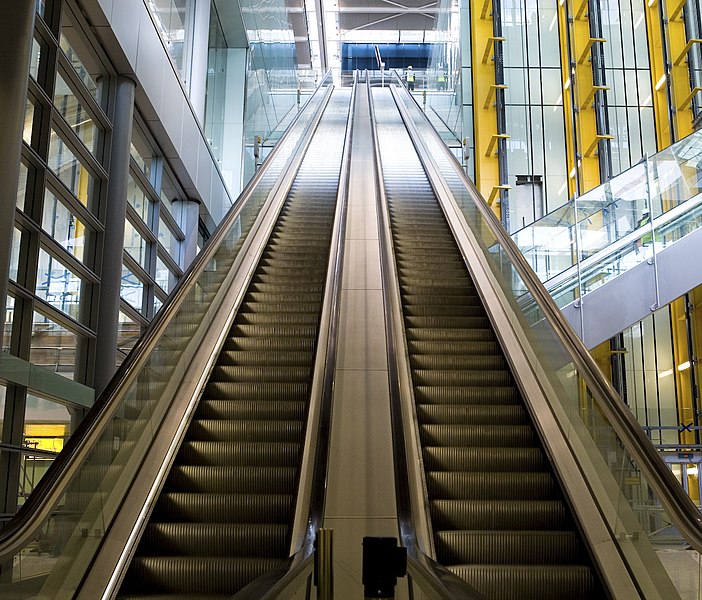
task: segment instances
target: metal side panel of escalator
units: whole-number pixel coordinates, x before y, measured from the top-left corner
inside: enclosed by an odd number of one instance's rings
[[[335,90],[267,243],[183,441],[122,584],[119,597],[132,600],[147,598],[207,598],[228,597],[288,558],[306,426],[316,346],[334,218],[350,90]]]
[[[607,596],[529,415],[479,295],[388,89],[373,90],[377,132],[400,294],[430,516],[436,560],[464,579],[487,599],[593,599]]]

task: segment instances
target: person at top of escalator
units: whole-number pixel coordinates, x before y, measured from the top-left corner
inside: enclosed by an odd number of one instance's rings
[[[408,89],[412,92],[415,88],[415,76],[412,65],[407,66],[406,79],[408,85]]]

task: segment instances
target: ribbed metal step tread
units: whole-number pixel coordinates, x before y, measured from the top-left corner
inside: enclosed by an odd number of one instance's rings
[[[266,311],[253,312],[241,313],[237,316],[236,323],[243,325],[258,325],[267,326],[271,325],[275,326],[279,325],[310,326],[316,327],[318,320],[318,314],[307,312],[290,312],[277,314]]]
[[[559,530],[569,529],[572,524],[566,508],[561,500],[556,500],[488,500],[440,499],[430,501],[430,509],[435,531],[448,529],[459,530]]]
[[[266,523],[289,524],[291,506],[293,502],[293,495],[287,494],[208,493],[186,492],[165,492],[160,495],[151,518],[153,522],[164,521],[250,523]]]
[[[514,465],[519,465],[520,471],[527,472],[544,470],[549,465],[542,449],[537,447],[519,448],[467,447],[452,447],[424,446],[423,451],[425,469],[454,471],[461,470],[490,472],[497,471],[508,471],[514,469]]]
[[[272,558],[284,556],[287,551],[287,525],[264,523],[188,523],[156,522],[147,525],[139,546],[139,553],[143,555],[154,555],[167,556],[172,555],[215,556],[234,557],[239,556],[268,557]]]
[[[217,365],[213,370],[210,381],[211,383],[232,382],[236,382],[241,383],[246,382],[289,383],[301,383],[309,381],[311,373],[311,366],[256,366],[240,365],[236,366],[228,365]]]
[[[450,499],[521,500],[550,500],[558,497],[559,492],[551,474],[543,472],[498,472],[428,471],[426,477],[429,494],[432,499],[446,498]]]
[[[483,425],[525,425],[529,423],[529,419],[525,409],[522,405],[479,405],[471,406],[419,404],[417,408],[417,414],[420,422],[426,424],[460,424]]]
[[[408,348],[412,355],[420,354],[433,355],[497,355],[501,356],[499,345],[496,340],[490,341],[475,341],[467,342],[453,341],[449,342],[443,341],[408,340]]]
[[[452,404],[463,405],[486,404],[512,404],[521,402],[521,397],[515,386],[492,387],[488,386],[415,386],[415,398],[418,403],[435,404]]]
[[[583,560],[586,554],[578,535],[572,531],[510,531],[496,530],[494,531],[441,531],[436,533],[437,555],[442,564],[456,564],[533,565],[544,564],[549,565],[578,563]]]
[[[275,337],[271,336],[267,337],[245,337],[231,337],[226,340],[223,348],[227,351],[256,351],[272,353],[279,352],[294,352],[301,351],[310,352],[314,349],[315,341],[314,337]]]
[[[413,380],[416,386],[508,386],[513,382],[511,375],[508,370],[504,369],[499,370],[435,369],[413,369]]]
[[[274,420],[280,419],[291,420],[301,420],[305,418],[306,412],[306,402],[302,401],[278,400],[257,401],[249,400],[222,400],[202,399],[197,407],[196,418],[211,419],[237,419]]]
[[[141,592],[150,591],[165,593],[171,592],[201,594],[233,594],[258,577],[280,564],[281,559],[269,558],[243,557],[237,558],[209,557],[135,556],[130,566],[129,578],[125,583],[126,589],[135,588]]]
[[[540,600],[593,600],[603,598],[602,591],[599,587],[591,568],[581,565],[530,566],[478,565],[453,565],[448,568],[483,594],[486,600],[514,600],[514,598]]]
[[[477,425],[455,424],[420,424],[420,434],[423,444],[431,446],[439,445],[448,446],[473,446],[516,447],[535,446],[539,444],[532,425]]]
[[[300,452],[300,444],[294,443],[272,442],[236,442],[214,441],[185,441],[182,445],[177,459],[180,464],[193,465],[225,464],[243,466],[296,466],[298,461]]]
[[[454,354],[436,354],[432,355],[422,354],[411,354],[411,368],[418,370],[428,369],[435,370],[477,370],[486,371],[507,369],[507,365],[506,361],[502,356],[497,354],[493,355],[471,354],[466,355]]]
[[[271,492],[281,494],[291,494],[295,492],[296,476],[296,469],[292,467],[233,466],[229,465],[174,465],[169,474],[165,487],[167,491],[194,492],[203,493],[226,493],[244,490],[248,493],[262,493]]]
[[[261,442],[269,441],[284,442],[290,442],[301,441],[304,431],[302,421],[276,420],[251,420],[194,419],[189,428],[186,439],[191,440],[218,441]]]
[[[220,382],[209,382],[205,389],[204,397],[210,399],[234,399],[257,400],[277,400],[281,399],[298,400],[307,400],[308,392],[308,383],[289,383],[285,382],[269,383],[243,382]]]
[[[419,328],[407,327],[406,334],[409,341],[413,341],[417,340],[426,341],[459,342],[492,341],[495,340],[495,335],[491,328],[471,329],[429,328]]]
[[[223,350],[219,355],[216,363],[220,366],[229,366],[233,365],[244,366],[278,366],[276,367],[303,365],[311,363],[313,356],[311,351],[279,351],[275,352],[255,351],[242,351]]]

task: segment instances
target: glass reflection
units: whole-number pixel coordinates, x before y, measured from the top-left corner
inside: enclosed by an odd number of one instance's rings
[[[144,223],[148,224],[148,220],[150,215],[151,202],[150,198],[135,181],[130,174],[128,182],[128,186],[127,197],[128,203],[132,206]]]
[[[138,311],[141,311],[143,306],[143,299],[144,285],[142,281],[123,264],[122,270],[121,289],[120,295],[125,301]]]
[[[24,142],[31,146],[32,138],[33,127],[34,113],[34,105],[29,97],[27,98],[24,121],[23,134],[23,138]]]
[[[52,129],[49,151],[48,165],[82,204],[89,207],[96,187],[94,178],[87,168],[75,155],[68,145],[56,131]]]
[[[146,241],[128,219],[125,222],[124,248],[144,269],[148,271],[147,254],[147,245]]]
[[[86,242],[86,227],[48,188],[45,193],[42,221],[42,228],[55,240],[77,259],[83,262]]]
[[[29,360],[32,364],[52,371],[69,379],[74,379],[76,363],[76,349],[79,336],[36,310],[33,315],[31,344],[29,356]]]
[[[97,134],[97,129],[90,115],[75,95],[61,75],[57,73],[56,86],[54,96],[54,103],[57,109],[91,153],[96,154]]]
[[[16,207],[24,212],[25,209],[25,200],[27,185],[29,171],[24,163],[20,163],[20,173],[18,183],[18,187],[16,199]]]
[[[54,307],[70,316],[76,320],[80,318],[79,310],[83,283],[80,277],[70,270],[56,258],[48,253],[44,249],[40,249],[39,254],[37,280],[35,293],[38,297],[43,299]]]

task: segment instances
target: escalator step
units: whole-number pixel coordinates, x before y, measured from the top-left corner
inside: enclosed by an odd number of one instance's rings
[[[568,529],[571,524],[566,508],[561,501],[553,500],[546,501],[492,500],[439,499],[430,502],[430,511],[436,531],[448,529],[461,530],[547,530],[552,529],[559,530]]]
[[[514,469],[514,465],[519,465],[521,472],[540,471],[547,468],[548,463],[542,450],[536,447],[526,448],[458,447],[448,447],[426,446],[423,451],[425,468],[429,470],[445,470],[450,471],[465,470],[489,472],[498,471],[508,471]]]
[[[538,440],[533,429],[530,425],[476,425],[454,424],[422,424],[420,428],[420,435],[423,444],[427,445],[517,447],[534,446],[538,444]]]
[[[505,369],[499,370],[464,370],[454,369],[444,370],[434,369],[430,370],[424,369],[415,369],[413,372],[413,380],[415,385],[420,386],[508,386],[513,382],[510,372]]]
[[[313,313],[291,312],[277,314],[264,311],[259,312],[252,312],[240,313],[236,319],[236,323],[242,325],[261,325],[265,326],[278,325],[285,325],[316,326],[318,319],[318,313]]]
[[[295,443],[267,442],[223,442],[201,441],[185,441],[182,445],[177,458],[178,463],[190,465],[225,464],[240,466],[296,466],[300,451],[300,445]]]
[[[549,564],[576,564],[585,558],[584,549],[577,534],[572,531],[497,531],[441,531],[436,535],[437,555],[442,564],[498,564],[502,565]]]
[[[235,399],[258,400],[278,400],[282,399],[307,401],[308,383],[286,383],[282,382],[276,383],[236,382],[220,382],[208,382],[203,396],[209,399]]]
[[[191,423],[186,439],[191,440],[214,441],[263,442],[269,441],[284,442],[291,442],[300,441],[304,432],[302,421],[264,420],[248,420],[194,419]]]
[[[205,557],[135,556],[131,564],[127,589],[135,587],[142,593],[151,591],[159,593],[171,592],[201,594],[233,594],[250,582],[280,564],[280,559],[247,557],[243,558]]]
[[[312,352],[315,342],[314,337],[282,337],[278,338],[270,336],[266,337],[249,338],[245,337],[229,337],[225,342],[223,350],[228,351],[251,351],[271,353],[282,352]]]
[[[516,598],[523,600],[588,600],[601,596],[592,571],[589,567],[578,565],[516,566],[508,567],[504,565],[453,565],[449,569],[463,579],[485,596],[486,600],[512,600]]]
[[[461,424],[484,425],[527,425],[529,421],[525,408],[521,405],[479,405],[475,406],[441,405],[419,404],[417,408],[417,414],[420,422],[427,424]]]
[[[313,357],[311,352],[298,351],[278,352],[244,351],[234,351],[224,350],[219,355],[216,363],[220,366],[230,366],[234,365],[245,366],[292,366],[310,364]]]
[[[538,472],[473,472],[457,471],[453,472],[445,471],[427,471],[426,476],[428,493],[431,499],[460,499],[497,500],[501,499],[514,500],[550,500],[558,497],[558,491],[554,480],[550,473]]]
[[[433,355],[496,355],[500,353],[500,349],[497,341],[482,341],[464,342],[454,341],[450,342],[440,341],[408,340],[408,349],[414,355],[420,354]]]
[[[285,383],[299,383],[306,382],[310,379],[311,369],[309,366],[298,367],[296,366],[286,366],[282,367],[272,366],[240,366],[218,365],[213,369],[210,382],[214,383],[229,382],[255,382],[264,381],[268,383],[278,382]]]
[[[517,389],[513,386],[496,387],[478,386],[463,387],[455,386],[415,386],[415,398],[418,403],[467,405],[482,404],[514,404],[520,402],[521,398]]]
[[[496,338],[491,328],[477,329],[470,329],[430,328],[415,328],[407,327],[406,334],[409,341],[421,340],[426,341],[457,342],[492,341]]]
[[[232,492],[263,493],[270,492],[280,494],[291,494],[295,493],[296,471],[294,467],[231,466],[197,465],[174,465],[170,472],[165,485],[166,491],[194,492],[199,493],[223,493]]]
[[[302,401],[269,400],[264,402],[258,401],[234,400],[220,400],[202,399],[197,407],[196,418],[209,419],[246,419],[267,420],[271,419],[298,420],[304,419],[306,412],[306,403]]]
[[[507,364],[503,356],[496,354],[492,355],[486,354],[438,354],[434,355],[420,354],[411,354],[411,365],[413,369],[420,370],[426,369],[443,370],[454,369],[459,370],[479,370],[483,371],[498,370],[502,370],[507,368]]]
[[[287,551],[287,525],[262,523],[243,524],[235,523],[167,523],[158,522],[148,524],[140,542],[139,553],[146,555],[169,556],[187,555],[202,556],[228,556],[277,557],[285,555]]]
[[[203,493],[164,492],[159,497],[152,516],[152,521],[175,521],[221,523],[265,523],[288,524],[293,497],[287,494]]]

